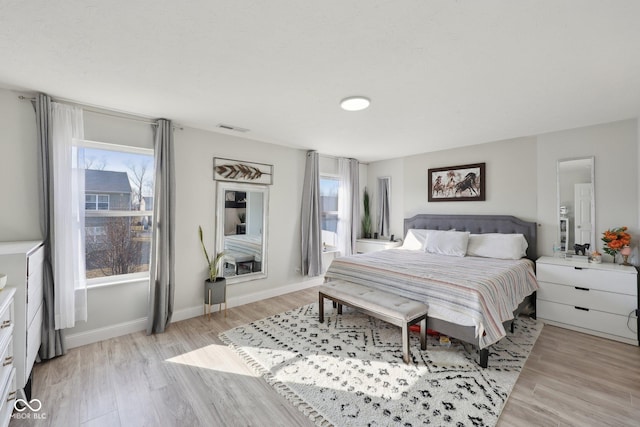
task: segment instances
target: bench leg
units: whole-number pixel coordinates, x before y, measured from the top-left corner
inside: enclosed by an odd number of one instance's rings
[[[403,359],[406,364],[410,364],[409,338],[409,326],[407,323],[403,323],[402,328],[402,341],[403,355]]]
[[[420,323],[420,336],[421,350],[426,350],[426,337],[427,323],[426,316]]]
[[[319,323],[323,323],[324,321],[324,295],[321,293],[319,293]]]
[[[343,311],[342,312],[343,308],[343,305],[339,303],[337,303],[337,312],[340,316],[341,315]]]
[[[487,368],[488,366],[488,361],[489,353],[488,348],[484,348],[479,350],[479,363],[482,368]]]

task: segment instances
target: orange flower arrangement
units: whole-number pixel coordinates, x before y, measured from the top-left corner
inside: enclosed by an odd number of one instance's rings
[[[626,232],[628,228],[624,225],[623,227],[615,228],[605,231],[601,240],[605,243],[603,250],[608,254],[615,258],[616,253],[621,250],[624,246],[628,246],[630,244],[631,238],[630,234]]]

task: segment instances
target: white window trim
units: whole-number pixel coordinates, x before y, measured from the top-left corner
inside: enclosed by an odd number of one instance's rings
[[[154,155],[154,151],[153,148],[146,148],[123,145],[118,144],[101,142],[89,140],[75,140],[76,144],[85,148],[91,148],[103,150],[125,152],[133,154]]]
[[[141,272],[137,273],[133,273],[114,276],[106,276],[97,278],[87,279],[87,289],[100,288],[132,283],[137,282],[148,281],[150,277],[149,272]]]

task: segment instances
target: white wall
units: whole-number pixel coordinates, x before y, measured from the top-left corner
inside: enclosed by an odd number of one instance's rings
[[[629,226],[633,236],[631,241],[638,243],[638,201],[638,129],[637,120],[628,120],[544,134],[537,137],[537,152],[538,164],[537,177],[538,205],[537,218],[540,225],[538,236],[538,250],[540,254],[552,255],[552,246],[557,236],[556,185],[556,166],[559,159],[577,157],[594,156],[595,186],[595,217],[596,241],[599,249],[603,248],[600,241],[601,233],[612,227]],[[605,260],[611,260],[609,256],[605,254]]]
[[[403,218],[417,213],[486,214],[510,214],[526,220],[538,222],[538,255],[552,255],[552,244],[557,238],[557,195],[556,166],[559,159],[575,157],[595,156],[596,239],[600,248],[599,239],[603,231],[611,227],[628,226],[633,236],[636,263],[640,224],[640,177],[638,171],[640,163],[640,127],[636,119],[616,122],[528,137],[418,155],[372,163],[369,167],[369,185],[373,186],[378,176],[392,176],[392,193],[402,192],[402,197],[393,197],[391,217],[393,233],[402,234]],[[486,162],[487,178],[487,202],[427,202],[427,168]]]
[[[213,178],[213,157],[219,157],[271,164],[274,168],[273,184],[269,188],[269,199],[270,209],[268,235],[268,278],[228,286],[228,299],[235,304],[257,299],[264,295],[277,293],[279,289],[300,287],[307,280],[302,278],[298,270],[300,266],[300,208],[306,155],[306,151],[253,141],[249,139],[188,128],[175,132],[177,192],[176,232],[176,275],[177,279],[175,301],[176,311],[201,307],[203,281],[206,277],[206,265],[197,235],[198,225],[202,226],[207,247],[213,248],[215,243],[215,182]]]
[[[375,181],[378,176],[391,176],[392,186],[391,221],[391,231],[398,236],[403,236],[403,219],[419,213],[481,214],[510,214],[529,221],[536,221],[536,158],[535,138],[520,138],[511,140],[490,143],[405,157],[404,158],[372,163],[369,170],[369,185],[375,187]],[[486,162],[486,202],[427,202],[427,169],[432,168]]]
[[[36,240],[41,239],[39,215],[38,168],[37,139],[34,110],[30,101],[22,101],[18,99],[18,93],[0,88],[0,241],[27,240]]]

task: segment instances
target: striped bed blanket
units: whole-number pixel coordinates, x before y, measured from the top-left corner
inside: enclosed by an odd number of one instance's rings
[[[513,312],[524,299],[538,289],[532,261],[527,259],[513,260],[473,257],[457,257],[431,254],[422,251],[391,249],[382,251],[337,258],[333,260],[325,275],[325,280],[345,280],[400,295],[427,304],[429,316],[464,326],[474,326],[480,348],[484,348],[496,342],[507,334],[502,323],[513,318]]]
[[[262,261],[262,234],[242,234],[240,235],[228,235],[224,237],[224,251],[237,252],[248,255],[253,255],[255,261]]]

